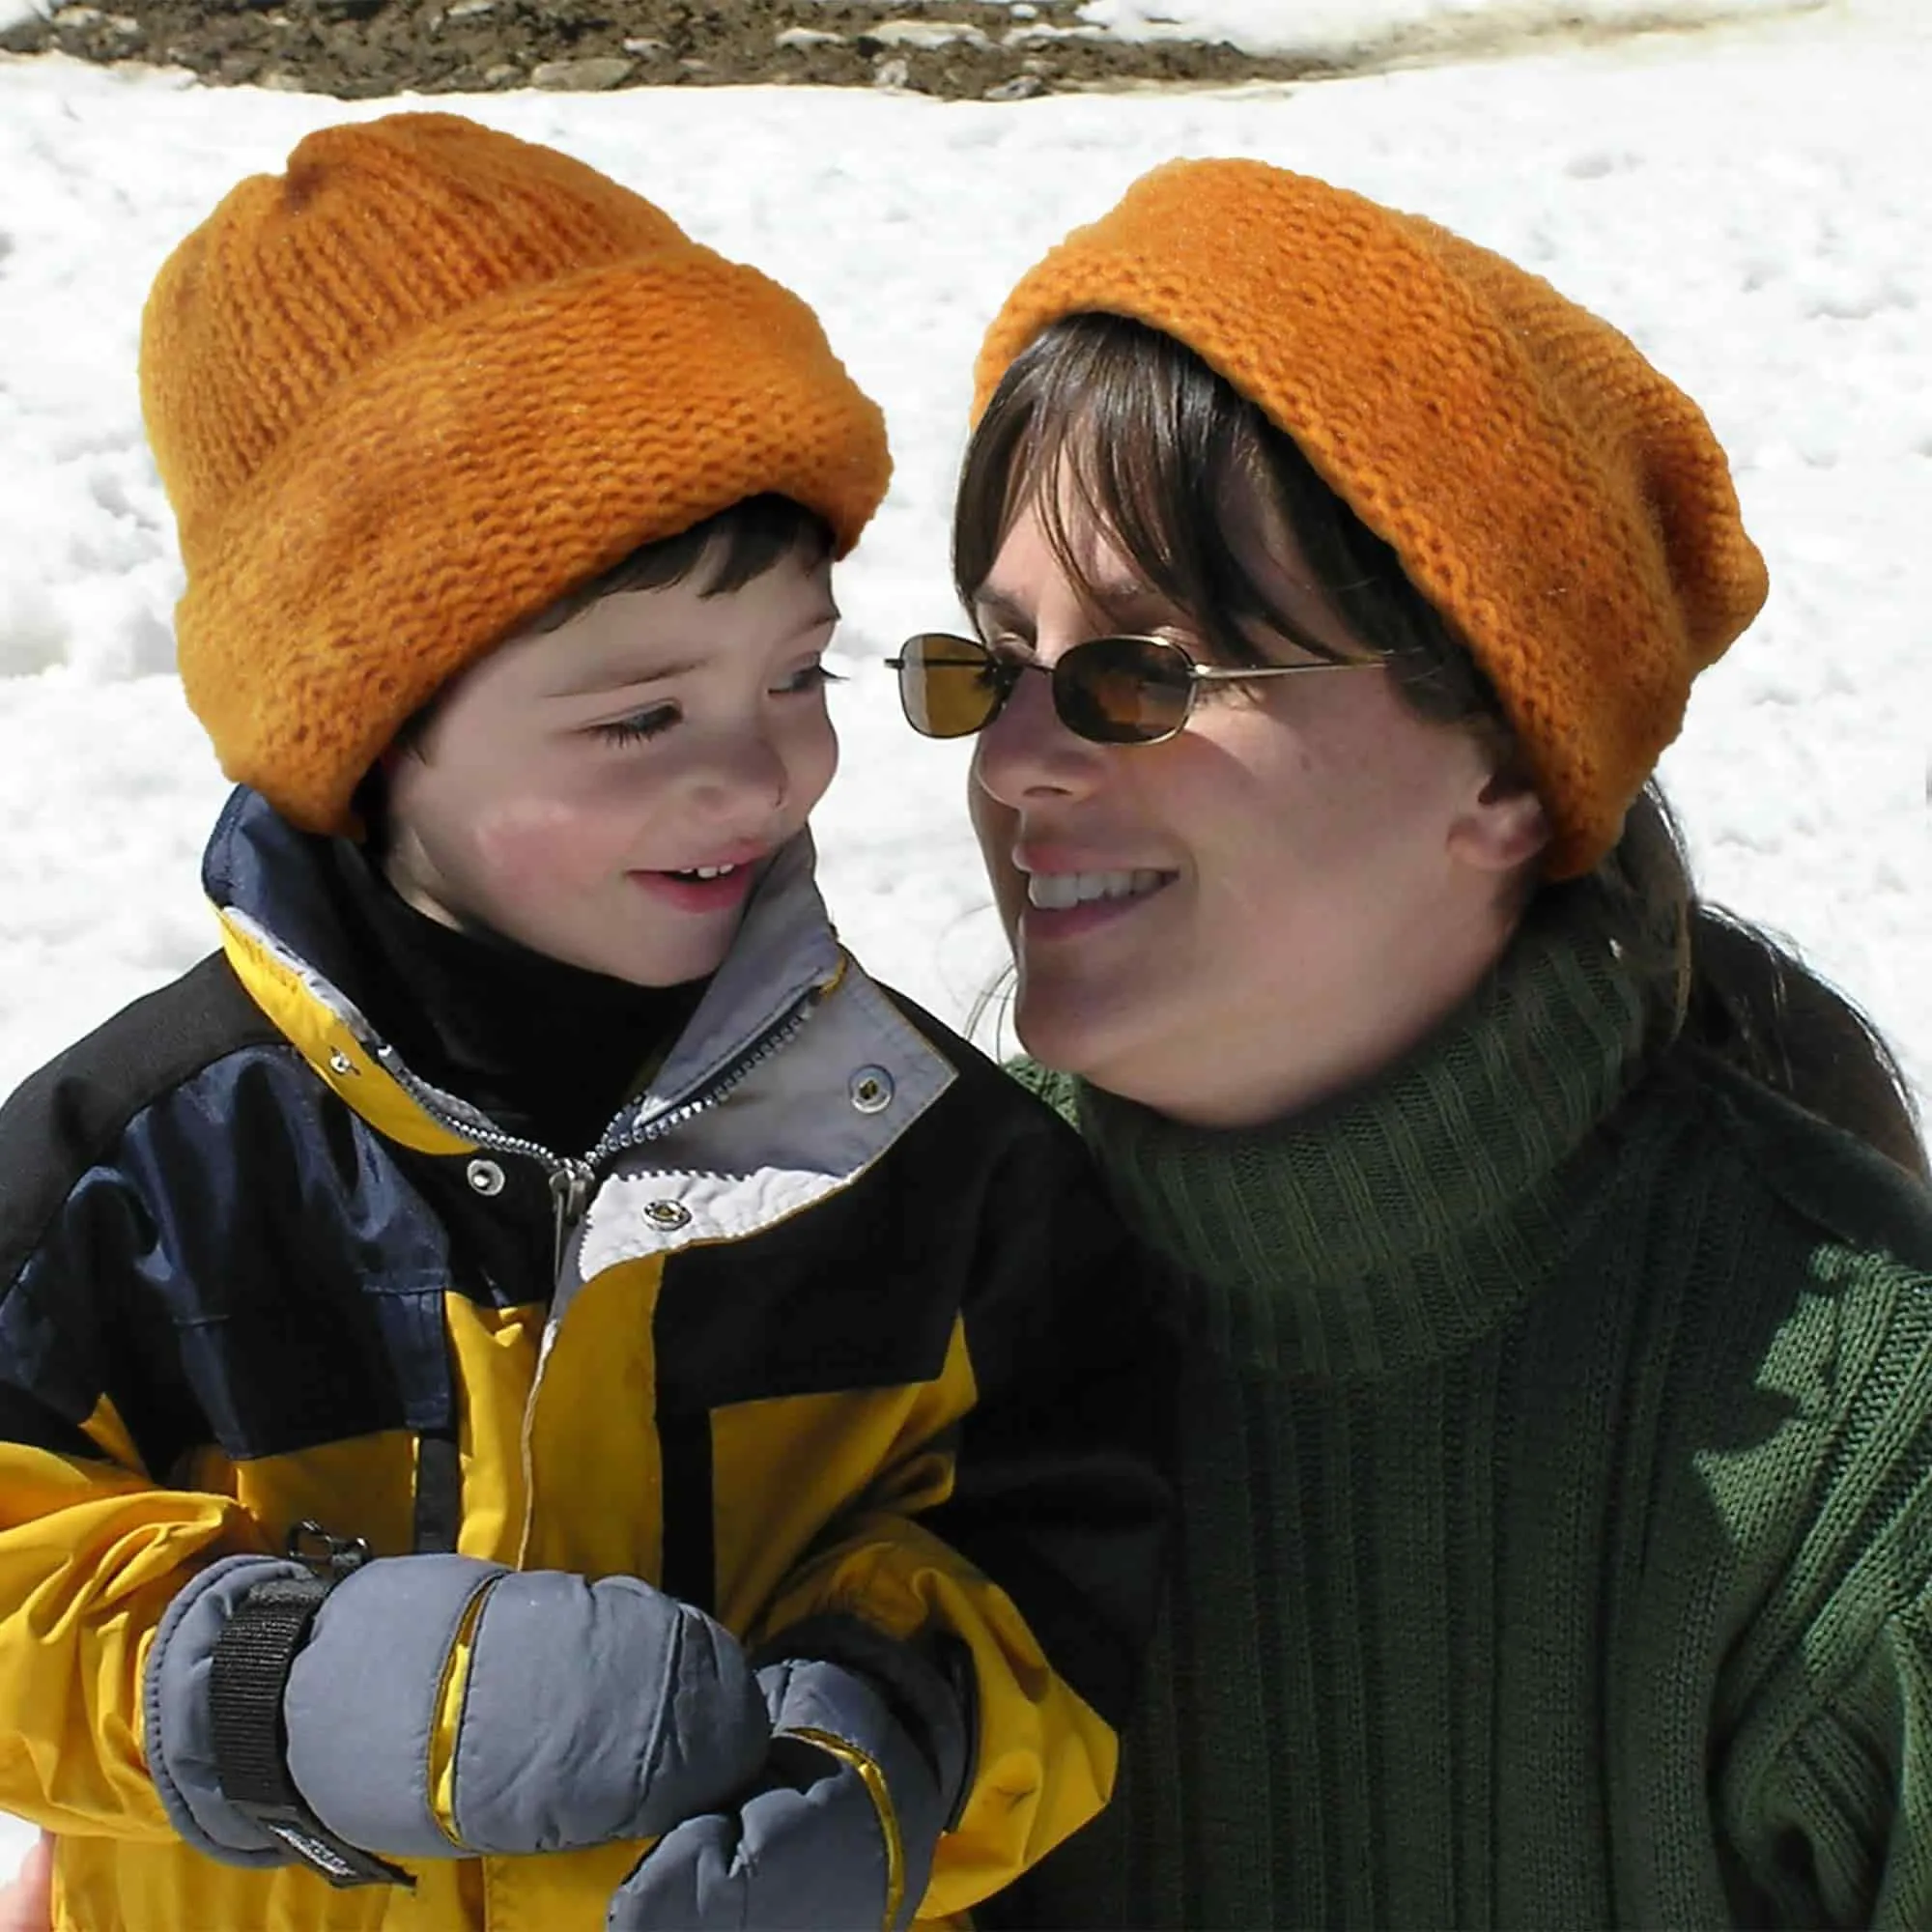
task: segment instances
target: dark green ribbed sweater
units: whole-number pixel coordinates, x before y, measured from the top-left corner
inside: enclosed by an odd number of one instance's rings
[[[983,1920],[1044,1927],[1932,1925],[1932,1198],[1877,1155],[1686,1048],[1645,1070],[1633,987],[1556,915],[1524,931],[1485,992],[1416,1057],[1321,1114],[1254,1132],[1196,1132],[1036,1069],[1033,1080],[1079,1122],[1141,1235],[1185,1269],[1196,1336],[1182,1398],[1178,1541],[1168,1614],[1114,1805]]]

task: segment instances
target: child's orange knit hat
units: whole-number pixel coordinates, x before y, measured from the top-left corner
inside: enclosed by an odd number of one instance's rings
[[[1627,809],[1679,728],[1690,683],[1751,621],[1768,592],[1764,561],[1744,530],[1726,459],[1699,410],[1619,333],[1522,270],[1435,225],[1306,177],[1247,160],[1172,162],[1142,178],[1109,214],[1074,232],[1018,283],[988,333],[977,366],[976,418],[1012,358],[1047,324],[1081,311],[1138,319],[1185,344],[1296,441],[1327,483],[1399,555],[1409,578],[1457,632],[1499,694],[1554,827],[1546,870],[1554,879],[1585,872],[1615,843]]]
[[[229,775],[260,788],[292,822],[323,833],[352,829],[350,795],[397,729],[446,679],[557,598],[645,542],[674,534],[749,496],[779,492],[821,515],[842,555],[879,504],[891,471],[881,415],[834,356],[810,307],[764,276],[691,242],[661,210],[581,162],[451,115],[420,113],[329,128],[301,140],[282,176],[243,180],[163,265],[145,310],[139,372],[147,428],[178,521],[188,586],[176,613],[182,681]]]

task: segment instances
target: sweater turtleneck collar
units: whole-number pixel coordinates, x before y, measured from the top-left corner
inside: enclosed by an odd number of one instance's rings
[[[1368,1084],[1314,1110],[1248,1130],[1192,1128],[1076,1082],[1077,1120],[1140,1236],[1177,1263],[1196,1284],[1205,1345],[1243,1366],[1335,1378],[1391,1375],[1446,1357],[1493,1328],[1537,1291],[1563,1251],[1584,1232],[1602,1197],[1600,1163],[1574,1160],[1628,1087],[1643,1046],[1643,998],[1630,971],[1553,896],[1522,928],[1493,974],[1455,1016],[1412,1053]]]

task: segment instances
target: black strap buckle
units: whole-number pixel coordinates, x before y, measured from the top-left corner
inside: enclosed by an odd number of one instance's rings
[[[312,1520],[292,1529],[287,1551],[310,1570],[307,1577],[280,1577],[258,1584],[242,1599],[218,1638],[210,1661],[211,1721],[217,1780],[225,1799],[335,1888],[392,1883],[413,1890],[415,1881],[408,1872],[337,1837],[311,1813],[289,1775],[283,1697],[294,1662],[309,1634],[315,1614],[331,1589],[369,1558],[362,1539],[336,1539]]]
[[[304,1520],[292,1526],[285,1544],[290,1558],[302,1563],[331,1587],[340,1582],[369,1560],[370,1552],[365,1538],[336,1538],[315,1520]]]

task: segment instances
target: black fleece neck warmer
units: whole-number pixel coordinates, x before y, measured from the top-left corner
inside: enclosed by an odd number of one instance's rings
[[[689,1020],[707,982],[701,980],[667,988],[642,986],[558,961],[498,935],[458,931],[405,903],[359,846],[336,839],[330,887],[346,932],[367,971],[347,991],[418,1076],[473,1103],[505,1129],[561,1154],[582,1153],[594,1146],[639,1076]]]

